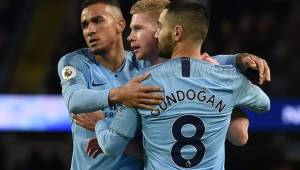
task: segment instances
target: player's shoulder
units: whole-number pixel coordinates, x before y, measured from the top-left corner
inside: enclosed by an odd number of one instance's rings
[[[228,79],[233,79],[238,78],[241,74],[234,65],[226,65],[212,64],[206,61],[202,60],[192,60],[193,68],[194,69],[196,74],[205,74],[203,75],[218,77]]]
[[[63,70],[67,68],[80,69],[81,71],[85,70],[86,67],[88,67],[89,63],[92,62],[91,57],[93,57],[90,52],[87,48],[83,48],[69,53],[63,56],[59,61],[57,67],[57,69],[59,73]]]
[[[145,73],[158,74],[161,76],[163,76],[163,73],[166,74],[169,72],[172,72],[171,66],[175,61],[175,59],[170,59],[172,60],[168,60],[162,63],[157,64],[149,67],[140,72],[141,75]]]
[[[80,49],[79,49],[75,51],[68,53],[62,57],[61,58],[59,61],[59,64],[65,65],[66,64],[73,64],[71,65],[78,63],[85,62],[89,60],[90,60],[90,53],[88,49],[86,48],[82,48]]]

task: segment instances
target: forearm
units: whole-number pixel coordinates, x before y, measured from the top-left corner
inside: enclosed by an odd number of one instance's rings
[[[237,65],[236,61],[237,57],[237,55],[217,55],[212,57],[214,58],[222,65],[232,65],[236,66]]]
[[[100,121],[97,122],[95,130],[97,139],[100,146],[103,152],[109,156],[114,157],[115,157],[123,153],[130,139],[120,135],[113,130],[108,128],[105,122],[100,120]]]
[[[231,118],[231,121],[228,130],[227,135],[227,139],[233,144],[237,146],[242,146],[246,144],[248,140],[248,133],[249,121],[247,116],[244,112],[237,108],[236,107],[233,111]]]
[[[238,89],[234,90],[233,93],[235,103],[235,107],[244,108],[250,109],[251,110],[255,112],[265,112],[269,111],[270,107],[270,100],[266,93],[261,89],[257,86],[251,83],[246,77],[241,74],[236,78],[239,78],[235,81],[237,81]]]
[[[246,107],[247,108],[257,113],[261,113],[266,112],[270,110],[270,100],[269,98],[259,87],[255,86],[254,87],[252,90],[254,95],[255,94],[257,95],[251,96],[254,97],[253,98],[246,96],[245,97],[246,100],[249,100],[246,98],[251,98],[247,104]],[[256,90],[256,93],[255,92]]]
[[[109,89],[107,90],[102,90],[82,89],[71,89],[64,93],[63,95],[68,108],[69,112],[74,113],[94,112],[95,111],[102,110],[105,108],[109,107],[108,100]]]
[[[212,56],[222,65],[233,65],[237,67],[240,71],[244,71],[247,70],[248,66],[244,63],[243,62],[242,57],[243,57],[248,54],[246,53],[237,53],[239,54],[229,55],[220,55]]]
[[[247,130],[249,125],[249,121],[247,119],[241,118],[238,120],[232,120],[230,125],[228,131],[226,138],[233,144],[237,146],[242,146],[246,144],[248,140],[248,132]]]

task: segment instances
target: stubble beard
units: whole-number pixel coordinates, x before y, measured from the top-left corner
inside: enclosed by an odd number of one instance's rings
[[[164,58],[170,59],[171,58],[174,47],[174,44],[171,36],[171,32],[170,34],[166,35],[167,36],[163,38],[159,43],[159,49],[158,53],[159,57]]]

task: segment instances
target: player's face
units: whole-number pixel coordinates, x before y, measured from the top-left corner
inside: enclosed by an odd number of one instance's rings
[[[131,47],[133,50],[138,59],[148,59],[146,58],[154,55],[157,55],[158,46],[158,42],[154,35],[157,29],[157,20],[152,16],[146,13],[137,13],[132,16],[131,22],[130,24],[131,32],[127,39],[130,43]]]
[[[87,45],[92,52],[93,54],[98,55],[102,53],[103,52],[108,51],[111,46],[117,41],[118,35],[117,27],[118,23],[117,24],[117,19],[113,13],[112,7],[108,5],[100,3],[99,3],[88,6],[84,9],[83,10],[81,16],[81,24],[83,32],[84,37],[87,44]]]
[[[172,32],[170,27],[165,19],[165,15],[167,11],[168,10],[163,10],[163,11],[160,16],[158,22],[158,27],[155,37],[157,37],[159,42],[159,49],[158,51],[159,57],[166,58],[171,58],[174,47],[174,41],[172,36]]]

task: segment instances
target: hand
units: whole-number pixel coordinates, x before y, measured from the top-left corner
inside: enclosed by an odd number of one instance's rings
[[[117,89],[112,89],[110,95],[110,100],[113,100],[114,97],[111,96],[118,95],[118,101],[119,101],[123,104],[129,107],[135,108],[139,108],[151,110],[153,109],[153,105],[156,105],[160,103],[164,98],[165,97],[161,95],[156,92],[162,92],[161,88],[158,86],[146,86],[141,83],[142,81],[146,80],[149,76],[151,74],[146,74],[136,77],[123,86]]]
[[[82,127],[92,131],[95,131],[95,126],[97,121],[100,120],[104,120],[105,117],[103,112],[102,111],[99,111],[95,112],[87,113],[75,114],[71,113],[72,118],[76,124]]]
[[[104,153],[103,152],[101,148],[98,143],[97,138],[93,138],[89,139],[89,140],[85,148],[85,151],[88,155],[89,156],[93,158],[94,160],[100,153]]]
[[[242,69],[246,69],[249,67],[255,70],[258,70],[259,72],[259,83],[260,85],[266,82],[266,81],[269,82],[271,81],[271,76],[270,69],[267,63],[264,59],[258,57],[252,54],[246,53],[239,53],[237,57],[237,63],[238,67]]]
[[[203,60],[211,64],[220,65],[218,61],[215,59],[209,56],[209,54],[205,52],[205,53],[202,54]]]

